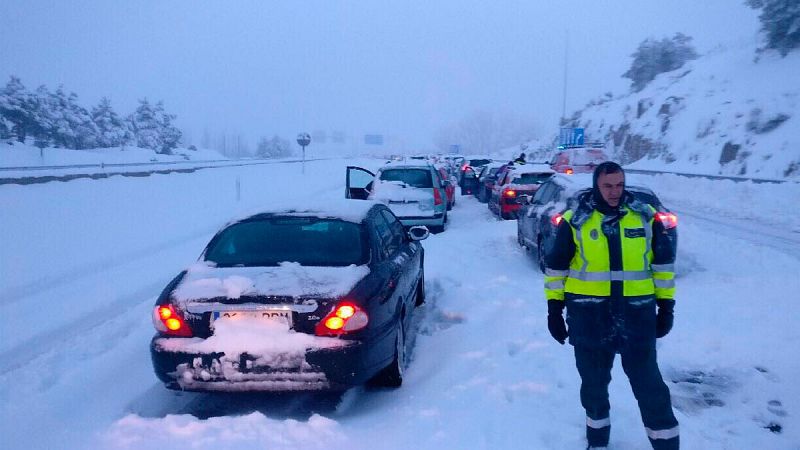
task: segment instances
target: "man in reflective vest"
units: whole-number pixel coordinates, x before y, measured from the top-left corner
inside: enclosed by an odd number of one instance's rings
[[[610,430],[608,388],[615,354],[620,353],[622,365],[638,403],[647,434],[654,449],[679,449],[678,423],[672,411],[669,391],[661,376],[656,359],[656,339],[665,336],[672,328],[674,300],[674,263],[677,241],[675,223],[661,223],[653,207],[636,199],[625,188],[625,176],[622,168],[614,162],[604,162],[595,169],[592,190],[580,196],[576,206],[563,214],[554,245],[546,259],[545,292],[548,303],[548,328],[554,339],[563,345],[567,337],[574,348],[577,368],[582,380],[580,392],[581,402],[586,411],[588,448],[604,448],[608,445]],[[562,315],[565,305],[567,309],[566,324]]]

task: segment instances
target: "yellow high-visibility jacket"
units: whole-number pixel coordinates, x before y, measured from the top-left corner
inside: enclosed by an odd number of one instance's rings
[[[574,344],[594,346],[601,345],[619,346],[626,343],[649,342],[655,339],[655,299],[674,299],[674,262],[677,240],[675,228],[667,229],[655,219],[655,210],[649,205],[637,201],[628,194],[617,215],[605,215],[589,206],[586,198],[575,209],[565,212],[552,249],[548,252],[545,277],[545,293],[547,300],[566,301],[570,340]]]

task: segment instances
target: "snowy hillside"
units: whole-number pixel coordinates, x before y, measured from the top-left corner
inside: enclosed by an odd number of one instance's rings
[[[800,51],[782,58],[773,52],[762,54],[757,61],[756,43],[719,47],[672,72],[661,74],[641,91],[614,97],[611,93],[590,102],[585,108],[573,113],[571,126],[585,127],[588,139],[604,141],[615,159],[636,168],[682,172],[800,180],[800,59]]]

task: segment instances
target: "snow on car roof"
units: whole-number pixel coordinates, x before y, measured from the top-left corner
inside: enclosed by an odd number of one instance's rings
[[[524,165],[513,166],[512,168],[515,174],[541,173],[556,173],[550,167],[549,165],[543,164],[526,164]]]
[[[388,162],[378,170],[384,170],[388,169],[401,168],[428,169],[431,168],[432,164],[426,161],[418,161],[420,160],[413,161],[409,161],[406,160],[402,161],[392,161]]]
[[[337,219],[355,223],[362,223],[370,209],[374,206],[381,203],[369,200],[339,199],[332,200],[327,198],[325,201],[310,202],[306,200],[303,204],[287,203],[283,203],[249,211],[249,212],[235,218],[227,223],[226,226],[260,214],[266,214],[281,215],[303,217],[313,217]]]

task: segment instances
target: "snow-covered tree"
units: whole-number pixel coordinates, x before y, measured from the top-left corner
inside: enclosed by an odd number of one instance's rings
[[[160,127],[160,134],[161,142],[160,153],[168,154],[172,154],[172,149],[177,148],[178,144],[181,140],[182,134],[180,130],[171,123],[176,117],[177,115],[165,113],[163,106],[163,102],[159,102],[156,106],[157,119],[158,119]]]
[[[660,40],[649,38],[640,43],[636,51],[631,55],[633,59],[631,66],[622,76],[632,80],[631,86],[634,91],[640,91],[659,74],[675,70],[681,67],[689,60],[696,59],[698,55],[691,43],[692,38],[681,33],[677,33],[671,38],[664,38]]]
[[[14,124],[4,116],[0,114],[0,140],[6,141],[12,138],[11,130]]]
[[[113,110],[109,98],[103,97],[98,105],[92,108],[92,119],[98,130],[97,146],[105,148],[122,146],[129,142],[132,138],[132,134],[129,128],[129,124],[117,115],[117,113]]]
[[[262,158],[274,158],[287,157],[292,155],[292,148],[290,142],[276,135],[269,139],[262,137],[259,141],[257,146],[256,155]]]
[[[137,147],[159,150],[162,145],[160,134],[160,124],[157,116],[157,112],[145,97],[144,99],[139,100],[139,105],[134,113],[129,116],[128,120],[135,139]]]
[[[176,116],[165,112],[162,101],[152,106],[146,98],[139,101],[140,103],[135,112],[129,116],[128,121],[135,138],[137,147],[147,148],[155,150],[159,153],[170,154],[172,149],[176,148],[181,136],[181,131],[172,124]]]
[[[88,111],[78,104],[78,98],[76,93],[66,94],[62,85],[53,93],[49,93],[45,87],[41,85],[35,96],[35,107],[33,111],[37,128],[35,135],[40,139],[46,139],[48,143],[58,147],[73,149],[84,149],[96,147],[98,131]]]
[[[12,76],[0,93],[0,117],[4,123],[3,128],[0,128],[0,138],[7,139],[16,139],[20,142],[24,142],[29,131],[32,127],[31,106],[31,96],[18,77]]]
[[[796,0],[747,0],[747,4],[753,8],[762,10],[759,18],[761,25],[761,29],[766,35],[767,41],[766,48],[778,50],[781,55],[785,56],[794,49],[800,47],[800,1]]]

